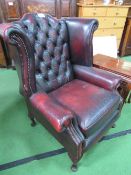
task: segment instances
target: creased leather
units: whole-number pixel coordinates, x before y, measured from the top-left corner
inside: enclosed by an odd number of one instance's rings
[[[71,120],[74,116],[71,112],[62,106],[60,105],[46,94],[47,93],[35,93],[37,94],[33,94],[30,98],[30,100],[31,106],[32,106],[40,112],[43,116],[44,117],[50,122],[56,131],[61,132],[64,128],[70,124]]]
[[[73,68],[76,79],[77,78],[81,80],[86,81],[93,84],[101,87],[108,90],[113,90],[117,89],[117,88],[120,84],[122,80],[120,76],[115,75],[111,73],[109,73],[106,71],[101,70],[93,67],[88,67],[76,65],[74,65]]]

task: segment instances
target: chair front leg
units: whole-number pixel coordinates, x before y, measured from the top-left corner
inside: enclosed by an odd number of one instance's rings
[[[129,90],[127,82],[123,81],[122,82],[118,88],[117,89],[118,93],[120,94],[123,99],[124,102],[126,102],[126,100],[129,94]],[[129,100],[129,99],[128,98],[128,100]]]
[[[79,129],[77,128],[72,124],[67,128],[66,132],[67,136],[66,136],[69,141],[68,147],[66,147],[66,148],[68,152],[68,154],[73,163],[71,167],[72,172],[73,171],[77,171],[77,165],[78,161],[82,158],[83,154],[83,143],[84,137],[81,136],[83,135],[78,132],[81,132],[77,130]]]

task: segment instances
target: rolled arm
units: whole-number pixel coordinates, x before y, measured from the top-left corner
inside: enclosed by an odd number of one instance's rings
[[[102,70],[92,67],[88,67],[76,65],[74,65],[74,71],[76,78],[89,82],[95,85],[103,88],[108,90],[112,90],[112,91],[118,88],[122,82],[122,78],[119,76],[113,74],[106,71]]]
[[[43,93],[36,93],[31,96],[30,99],[31,106],[32,106],[40,112],[48,121],[54,128],[57,132],[61,132],[62,131],[64,127],[68,126],[70,123],[72,118],[74,117],[71,111],[70,111],[59,104],[46,94],[47,93],[41,92]]]
[[[10,57],[14,60],[20,82],[20,92],[25,96],[30,96],[35,92],[36,92],[35,73],[35,63],[33,47],[32,46],[29,39],[28,38],[21,28],[17,28],[19,27],[17,26],[13,25],[15,26],[11,26],[4,31],[4,38],[6,42],[7,44],[8,42],[8,50]]]

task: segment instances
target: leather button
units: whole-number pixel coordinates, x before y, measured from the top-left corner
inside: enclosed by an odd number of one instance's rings
[[[36,81],[38,81],[45,91],[46,92],[52,91],[52,90],[57,88],[64,84],[72,78],[72,70],[71,66],[68,66],[67,61],[67,59],[69,59],[68,38],[67,32],[67,28],[65,23],[61,21],[55,21],[49,16],[44,18],[37,15],[35,15],[32,19],[32,15],[30,16],[29,14],[29,18],[23,19],[22,23],[25,33],[34,47],[35,62],[36,70]]]
[[[25,24],[24,28],[27,30],[28,30],[28,28]]]

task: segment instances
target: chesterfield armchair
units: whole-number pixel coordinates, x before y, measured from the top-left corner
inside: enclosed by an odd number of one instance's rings
[[[65,148],[67,151],[69,156],[73,163],[71,167],[73,171],[77,170],[77,163],[82,157],[84,152],[101,139],[107,130],[112,127],[120,115],[121,109],[123,104],[123,100],[118,90],[122,85],[122,81],[120,77],[107,72],[93,67],[93,52],[92,39],[94,31],[98,28],[98,21],[94,19],[70,18],[65,18],[58,20],[48,15],[36,13],[25,14],[19,21],[15,22],[5,31],[4,36],[8,46],[10,56],[14,59],[20,83],[20,93],[24,96],[28,110],[28,115],[32,122],[33,127],[37,121],[43,125]]]

